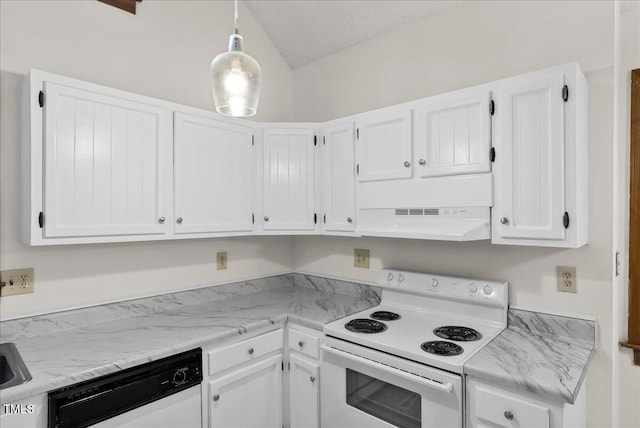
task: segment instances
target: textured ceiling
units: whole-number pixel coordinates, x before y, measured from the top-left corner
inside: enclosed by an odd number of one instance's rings
[[[292,68],[296,68],[381,34],[401,25],[435,13],[459,2],[450,0],[421,0],[415,1],[397,0],[249,0],[246,3]]]

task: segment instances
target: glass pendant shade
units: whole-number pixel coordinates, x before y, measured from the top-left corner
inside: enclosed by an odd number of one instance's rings
[[[252,116],[256,114],[259,99],[261,82],[261,68],[257,61],[243,51],[243,37],[236,33],[230,36],[228,52],[221,53],[215,57],[211,64],[211,80],[213,95],[217,112],[224,115],[239,117]]]

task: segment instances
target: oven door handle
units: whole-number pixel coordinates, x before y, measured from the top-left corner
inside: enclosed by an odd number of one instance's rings
[[[450,382],[443,383],[415,374],[380,363],[376,361],[361,357],[355,355],[326,345],[321,345],[321,349],[329,353],[345,359],[353,361],[358,363],[393,375],[413,382],[418,382],[422,385],[425,385],[448,393],[452,391],[453,386]]]

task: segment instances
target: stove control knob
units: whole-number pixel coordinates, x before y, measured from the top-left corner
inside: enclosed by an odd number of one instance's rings
[[[401,274],[399,274],[398,277],[398,282],[400,283],[404,281],[404,276]]]
[[[439,283],[437,279],[435,278],[433,278],[432,281],[431,286],[435,288],[436,287],[440,284]]]
[[[387,276],[387,280],[390,281],[392,281],[394,277],[393,273],[389,272]]]
[[[471,293],[476,293],[478,288],[476,284],[474,283],[472,283],[469,285],[469,289]]]
[[[488,284],[483,288],[484,295],[491,295],[493,291],[492,287]]]

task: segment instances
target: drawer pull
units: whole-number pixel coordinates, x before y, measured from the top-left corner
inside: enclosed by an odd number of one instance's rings
[[[249,355],[253,355],[254,353],[254,348],[250,348],[248,351],[248,353]]]
[[[303,341],[299,341],[298,344],[298,345],[301,349],[304,345],[304,342]]]
[[[220,398],[219,394],[215,394],[213,397],[213,401],[217,402]]]
[[[508,410],[504,412],[504,417],[508,420],[513,420],[514,418],[514,414],[510,411]]]
[[[315,382],[316,379],[313,375],[312,377],[311,375],[310,380],[312,383]]]

